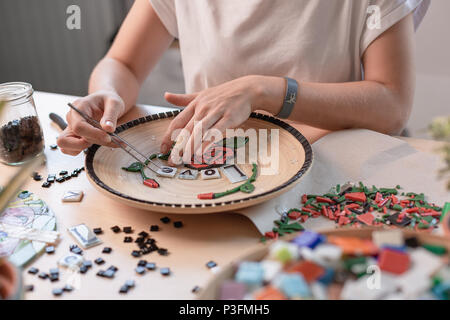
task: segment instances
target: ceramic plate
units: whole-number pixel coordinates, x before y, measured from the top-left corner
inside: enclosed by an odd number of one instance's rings
[[[239,192],[216,199],[199,199],[197,195],[205,193],[219,193],[235,187],[245,182],[231,183],[219,168],[220,179],[203,180],[200,172],[196,180],[183,180],[178,178],[179,173],[186,167],[178,167],[177,175],[173,178],[157,176],[149,170],[144,171],[146,175],[157,180],[160,188],[150,188],[143,184],[143,180],[140,174],[123,170],[122,167],[127,167],[136,161],[122,150],[96,145],[90,147],[86,157],[86,168],[89,179],[94,186],[106,195],[131,206],[159,212],[172,213],[206,213],[227,211],[250,206],[266,201],[292,188],[301,178],[310,167],[312,163],[312,151],[310,145],[303,135],[294,128],[280,120],[269,116],[253,113],[250,117],[241,127],[244,131],[248,129],[256,129],[258,143],[265,138],[267,142],[269,156],[276,139],[276,132],[278,132],[279,150],[278,174],[266,174],[271,166],[259,156],[257,160],[258,170],[256,179],[253,183],[254,189],[251,193]],[[161,140],[170,122],[179,112],[173,111],[140,118],[121,125],[115,132],[148,156],[159,152]],[[237,165],[249,178],[252,174],[252,164],[248,160],[249,148],[258,144],[251,144],[251,139],[244,147],[246,163]],[[168,165],[165,161],[157,159],[158,165]],[[262,134],[260,129],[267,129],[268,135]]]

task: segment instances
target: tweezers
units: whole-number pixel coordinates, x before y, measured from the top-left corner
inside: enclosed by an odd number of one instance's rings
[[[68,102],[68,106],[76,112],[82,117],[91,125],[98,129],[103,131],[111,137],[111,141],[131,156],[140,163],[153,172],[158,173],[147,165],[146,161],[148,161],[160,169],[161,167],[136,149],[133,145],[128,142],[115,133],[111,133],[103,129],[99,122],[89,116],[77,108],[72,104]],[[123,146],[120,142],[126,145],[144,159],[144,161],[142,161],[135,155],[131,153],[128,149]]]

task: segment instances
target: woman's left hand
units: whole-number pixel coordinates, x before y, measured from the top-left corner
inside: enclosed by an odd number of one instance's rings
[[[205,141],[209,141],[217,130],[223,133],[228,129],[232,129],[238,127],[248,119],[252,111],[257,110],[256,106],[261,110],[260,103],[265,104],[264,98],[268,90],[273,92],[273,88],[266,90],[268,84],[275,79],[276,79],[282,93],[284,89],[284,78],[279,78],[256,76],[246,76],[225,83],[218,86],[209,88],[197,93],[189,94],[179,94],[165,93],[165,99],[169,102],[178,106],[187,106],[170,124],[162,141],[161,148],[161,153],[167,153],[172,145],[172,141],[176,141],[173,151],[183,154],[183,162],[190,162],[194,152],[201,152],[201,142]],[[186,131],[177,134],[171,136],[175,130],[184,128]],[[174,165],[174,159],[172,156],[168,163]],[[196,140],[195,149],[194,148],[194,135]],[[282,105],[282,97],[279,104]]]

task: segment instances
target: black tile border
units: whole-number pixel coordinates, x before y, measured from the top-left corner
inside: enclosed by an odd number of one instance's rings
[[[302,145],[305,151],[305,162],[298,172],[286,182],[277,187],[263,193],[236,200],[232,200],[217,202],[198,204],[172,204],[156,202],[139,199],[134,198],[117,191],[104,184],[96,174],[93,167],[93,162],[96,151],[101,147],[98,145],[92,145],[88,150],[85,160],[85,164],[86,172],[97,185],[103,189],[115,195],[128,200],[151,205],[165,207],[182,207],[191,208],[212,207],[213,204],[217,206],[234,204],[262,197],[285,188],[297,180],[310,168],[313,159],[313,155],[311,146],[305,137],[296,129],[283,121],[270,116],[257,113],[252,113],[249,117],[272,123],[287,131],[295,137]],[[156,120],[174,117],[181,112],[176,110],[163,113],[155,114],[133,120],[121,125],[116,129],[115,133],[120,133],[135,126]]]

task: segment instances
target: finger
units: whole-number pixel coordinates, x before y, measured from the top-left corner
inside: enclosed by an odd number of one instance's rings
[[[194,127],[194,118],[191,118],[191,119],[188,123],[179,133],[176,139],[176,143],[173,147],[172,151],[175,150],[175,153],[178,152],[178,155],[183,156],[183,151]],[[172,165],[180,164],[174,162],[172,157],[170,157],[168,161],[169,165],[174,166]]]
[[[193,153],[194,155],[194,150],[200,147],[202,139],[203,126],[202,121],[198,122],[194,122],[194,126],[188,139],[183,149],[183,162],[186,163],[190,163],[192,158]]]
[[[165,98],[168,102],[177,106],[187,106],[197,97],[198,93],[188,94],[177,94],[166,92],[165,94]]]
[[[185,151],[187,153],[189,153],[185,156],[191,158],[194,153],[199,157],[201,157],[203,150],[204,133],[208,131],[222,116],[220,113],[215,112],[208,115],[203,119],[198,122],[195,126],[190,138],[187,144]]]
[[[170,156],[168,159],[168,163],[170,166],[179,165],[183,163],[182,154],[182,149],[180,148],[175,144],[171,151]],[[184,129],[183,128],[177,138],[179,142],[183,139],[187,140],[189,138],[190,134],[187,130]]]
[[[62,149],[70,149],[83,150],[87,148],[92,144],[81,137],[61,136],[57,139],[57,145]]]
[[[85,98],[81,98],[73,102],[73,105],[78,109],[83,112],[87,115],[91,117],[93,117],[92,107],[93,107],[90,101]],[[79,113],[72,109],[71,108],[67,114],[67,120],[70,125],[70,121],[75,121],[79,119],[83,119],[80,115]],[[98,99],[94,99],[94,102],[98,103],[97,102]]]
[[[201,155],[199,152],[204,149],[203,153],[210,149],[211,148],[217,146],[217,143],[222,142],[225,137],[225,136],[224,132],[222,132],[214,128],[210,128],[209,130],[205,132],[201,150],[197,150],[196,157],[200,157]]]
[[[119,118],[122,107],[121,106],[121,102],[117,100],[112,100],[108,99],[105,101],[104,112],[100,122],[103,128],[104,129],[109,132],[113,133],[116,129],[118,117]]]
[[[96,144],[107,144],[111,142],[110,137],[106,133],[99,129],[94,127],[88,123],[86,121],[79,113],[71,109],[67,116],[68,124],[71,130],[74,134],[79,136],[88,138],[92,141],[95,141]],[[91,103],[99,104],[103,102],[99,100],[99,97],[93,97],[91,101],[87,101],[83,99],[80,99],[74,102],[75,106],[82,111],[87,115],[95,119],[100,119],[100,115],[97,115],[98,118],[94,117],[93,110],[96,106]],[[102,115],[104,111],[100,111]]]
[[[209,127],[220,118],[220,113],[211,113],[210,115],[206,115],[207,111],[203,108],[202,110],[197,109],[194,114],[186,128],[190,133],[188,137],[187,141],[185,140],[183,145],[179,145],[180,150],[182,147],[183,161],[185,163],[190,163],[195,150],[201,148],[202,141],[204,129],[204,126]]]
[[[64,149],[62,148],[60,149],[62,153],[69,155],[74,156],[78,155],[82,150],[76,150]]]
[[[206,140],[210,141],[209,145],[216,143],[220,141],[225,137],[225,133],[227,129],[233,129],[237,126],[231,118],[223,117],[206,132],[204,136]],[[220,131],[221,135],[218,134]]]
[[[219,131],[223,133],[227,130],[225,129],[234,129],[235,126],[233,120],[228,118],[223,117],[209,129],[214,129]],[[209,134],[207,132],[207,134],[205,136]]]
[[[108,143],[102,144],[102,146],[113,148],[119,148],[119,146],[115,143],[111,141],[112,142]],[[87,138],[86,139],[85,137],[86,141],[88,141],[90,145],[97,144],[98,144],[98,142],[91,140]]]
[[[172,120],[162,140],[160,151],[165,154],[169,151],[172,145],[172,132],[177,129],[184,128],[187,123],[192,119],[195,110],[193,105],[191,105],[186,108]]]
[[[232,129],[236,127],[232,119],[230,119],[223,117],[215,124],[205,132],[204,137],[204,142],[202,146],[203,150],[210,150],[210,148],[215,148],[217,147],[216,143],[223,141],[227,129]]]
[[[102,145],[111,143],[111,139],[109,135],[103,131],[94,127],[86,122],[84,119],[79,119],[79,121],[75,121],[75,123],[69,125],[72,131],[77,135],[85,138],[98,144]]]
[[[60,148],[71,149],[79,149],[81,150],[86,148],[90,146],[90,144],[83,138],[74,134],[70,129],[68,126],[66,129],[61,132],[57,139],[57,144]]]

